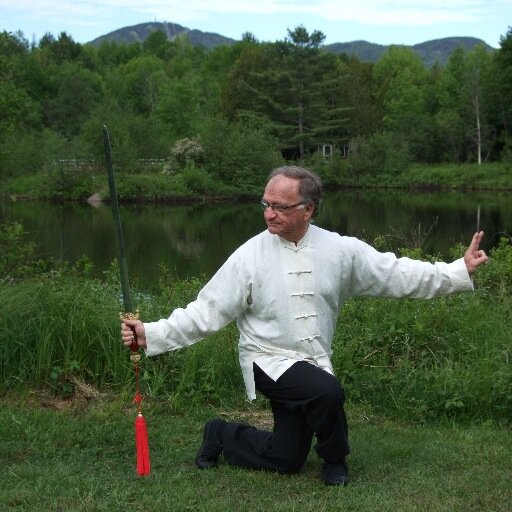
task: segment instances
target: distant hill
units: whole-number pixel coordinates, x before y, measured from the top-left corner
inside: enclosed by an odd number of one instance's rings
[[[437,39],[414,45],[412,48],[422,59],[427,66],[432,66],[437,60],[442,64],[446,63],[450,54],[452,53],[454,49],[461,47],[465,50],[470,50],[479,45],[483,45],[486,50],[490,52],[494,52],[494,49],[482,40],[477,38],[467,37],[451,37],[447,38]]]
[[[480,39],[469,37],[448,37],[424,42],[412,46],[400,45],[394,45],[402,47],[410,48],[420,56],[426,66],[430,67],[437,61],[442,64],[446,63],[451,53],[457,48],[462,48],[466,50],[470,50],[480,43],[489,51],[495,50]],[[346,43],[336,43],[324,46],[324,49],[338,54],[345,53],[350,56],[353,56],[362,61],[375,62],[389,49],[389,46],[372,43],[365,41],[355,41]]]
[[[237,42],[236,40],[217,34],[187,28],[177,24],[168,22],[153,22],[151,23],[144,23],[119,29],[99,37],[88,43],[99,47],[103,41],[110,41],[121,43],[143,42],[153,31],[163,31],[170,41],[186,35],[193,46],[204,46],[207,50],[223,45],[231,45]],[[410,48],[420,56],[426,66],[430,67],[437,61],[442,64],[446,63],[451,53],[457,48],[461,47],[466,50],[470,50],[478,44],[482,44],[489,51],[495,50],[482,40],[471,37],[449,37],[424,42],[413,46],[395,45]],[[357,58],[362,61],[375,62],[390,48],[386,45],[381,45],[365,41],[353,41],[344,43],[335,43],[323,46],[325,50],[338,54],[343,53]]]
[[[204,32],[197,30],[191,30],[178,24],[167,22],[153,22],[151,23],[142,23],[137,25],[121,28],[95,39],[89,43],[95,46],[100,46],[103,41],[110,41],[129,44],[135,42],[143,42],[152,32],[161,31],[167,35],[167,39],[171,41],[177,38],[187,35],[192,45],[197,46],[203,46],[209,50],[221,45],[232,45],[237,41],[215,33]]]

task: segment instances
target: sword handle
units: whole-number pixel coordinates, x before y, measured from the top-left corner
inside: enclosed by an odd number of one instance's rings
[[[136,332],[135,327],[131,326],[129,326],[133,334],[133,340],[130,346],[130,352],[135,353],[139,351],[139,348],[137,336]],[[125,313],[121,312],[120,311],[119,316],[121,320],[129,319],[130,320],[139,319],[139,311],[137,310],[136,309],[135,313]]]
[[[134,327],[130,327],[131,330],[133,334],[134,338],[131,345],[130,346],[130,351],[136,353],[134,352],[138,352],[139,348],[138,344],[137,335]]]

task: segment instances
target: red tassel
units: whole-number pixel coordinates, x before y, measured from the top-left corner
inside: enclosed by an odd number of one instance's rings
[[[142,414],[139,412],[136,418],[135,423],[136,450],[137,464],[137,474],[140,476],[147,476],[150,472],[150,467],[149,446],[147,428],[146,422]]]

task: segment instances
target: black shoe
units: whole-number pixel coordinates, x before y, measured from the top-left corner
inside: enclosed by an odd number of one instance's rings
[[[322,478],[323,482],[327,485],[339,485],[343,486],[347,485],[349,481],[348,472],[347,466],[345,462],[332,463],[330,462],[324,462],[322,469]]]
[[[202,444],[197,454],[195,459],[197,467],[204,469],[215,468],[218,464],[219,457],[222,451],[222,433],[226,423],[224,420],[218,419],[208,421],[205,425]]]

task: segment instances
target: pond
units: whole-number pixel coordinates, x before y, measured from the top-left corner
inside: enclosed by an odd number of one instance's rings
[[[486,233],[484,249],[488,250],[495,245],[501,236],[512,233],[512,194],[492,192],[420,192],[358,189],[327,192],[316,222],[319,226],[345,235],[356,236],[372,243],[379,236],[384,236],[391,250],[420,243],[429,254],[439,253],[446,259],[450,259],[449,249],[462,242],[466,245],[476,229],[478,209],[480,212],[480,226]],[[247,239],[265,229],[262,212],[256,202],[235,204],[159,205],[151,204],[120,207],[128,264],[132,281],[141,288],[150,288],[158,282],[161,264],[165,265],[176,277],[204,275],[211,276],[232,252]],[[87,204],[56,204],[34,201],[4,201],[0,202],[0,221],[20,221],[29,233],[29,239],[35,243],[37,256],[51,256],[72,262],[85,254],[93,262],[95,275],[101,275],[117,255],[111,209],[107,204],[94,207]]]

